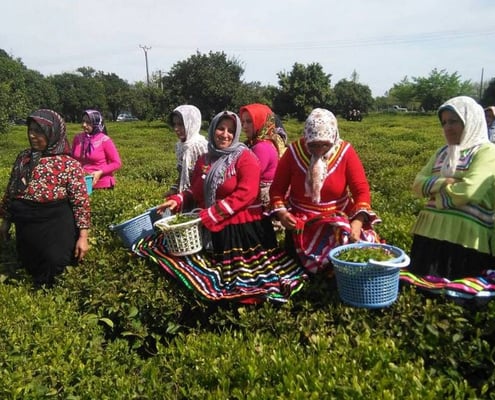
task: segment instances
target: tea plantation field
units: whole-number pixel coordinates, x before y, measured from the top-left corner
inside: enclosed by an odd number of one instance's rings
[[[495,337],[495,302],[479,308],[463,307],[443,298],[428,298],[410,288],[401,289],[397,302],[385,309],[371,310],[349,307],[339,300],[334,279],[314,275],[303,289],[284,305],[264,304],[257,306],[207,303],[196,297],[179,283],[167,277],[159,267],[130,253],[108,226],[128,219],[159,203],[175,176],[174,135],[163,122],[139,122],[109,123],[108,129],[121,154],[124,166],[117,174],[117,187],[112,191],[95,191],[91,197],[93,223],[90,252],[81,266],[68,268],[54,288],[35,290],[23,270],[16,268],[13,242],[0,244],[0,399],[376,399],[495,399],[494,347]],[[341,136],[353,143],[364,164],[372,188],[373,206],[384,222],[377,230],[387,242],[408,251],[411,244],[410,228],[423,201],[413,197],[410,188],[415,175],[435,149],[444,142],[436,115],[370,115],[361,122],[340,121]],[[0,135],[0,189],[4,191],[15,155],[28,145],[25,128],[14,127],[9,133]],[[301,134],[303,124],[287,120],[286,127],[293,140]],[[79,125],[68,125],[70,139],[79,131]]]

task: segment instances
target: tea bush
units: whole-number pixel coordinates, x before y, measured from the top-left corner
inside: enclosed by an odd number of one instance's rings
[[[402,288],[398,300],[387,309],[373,310],[348,307],[339,300],[334,280],[324,276],[313,276],[296,296],[285,305],[265,304],[254,306],[205,302],[163,273],[157,265],[134,256],[108,227],[140,214],[162,201],[163,194],[175,179],[174,134],[163,122],[109,123],[108,129],[121,154],[124,166],[117,174],[117,185],[113,191],[94,191],[91,197],[93,222],[90,252],[82,265],[68,268],[52,289],[34,291],[28,276],[15,265],[15,247],[12,241],[2,244],[0,250],[0,296],[2,323],[0,327],[0,398],[5,399],[297,399],[383,399],[494,398],[495,382],[493,353],[495,325],[495,303],[477,307],[464,307],[440,297],[430,298],[409,287]],[[365,166],[372,190],[374,208],[384,222],[376,229],[385,240],[408,251],[411,243],[410,229],[423,201],[413,197],[410,188],[416,173],[443,141],[437,116],[395,115],[369,115],[361,123],[340,121],[341,136],[353,143]],[[15,154],[27,145],[25,129],[16,126],[11,132],[0,136],[0,186],[5,188]],[[291,120],[284,123],[292,140],[300,136],[303,124]],[[70,138],[81,128],[77,125],[68,124]]]

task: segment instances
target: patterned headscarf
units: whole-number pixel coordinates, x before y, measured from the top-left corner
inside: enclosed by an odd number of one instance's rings
[[[473,98],[466,96],[460,96],[449,99],[438,108],[438,115],[440,119],[443,111],[448,110],[452,111],[460,118],[464,125],[464,128],[461,136],[459,145],[448,145],[447,156],[441,169],[441,175],[445,177],[453,177],[462,151],[484,143],[489,142],[486,123],[483,109]]]
[[[32,121],[38,124],[47,140],[47,146],[45,150],[41,151],[37,151],[32,148],[24,151],[18,159],[19,162],[14,165],[13,173],[9,188],[9,193],[13,196],[25,190],[32,176],[32,172],[39,162],[42,157],[46,157],[64,154],[70,155],[70,146],[67,138],[65,122],[61,116],[54,111],[47,109],[39,109],[31,114],[27,119],[28,131],[28,140],[29,138],[29,126]]]
[[[306,176],[305,183],[305,195],[311,198],[313,203],[319,203],[321,198],[320,194],[323,183],[326,177],[327,161],[338,148],[342,141],[339,136],[337,120],[333,113],[326,109],[316,108],[310,114],[306,120],[304,130],[304,138],[306,144],[317,141],[327,142],[333,145],[327,153],[320,157],[311,154],[311,159]]]
[[[105,127],[102,114],[98,110],[89,109],[84,111],[83,115],[88,117],[93,128],[92,132],[90,134],[84,133],[81,149],[81,157],[88,157],[93,150],[92,138],[99,133],[104,133],[106,136],[107,132],[106,127]]]
[[[207,141],[205,137],[200,134],[202,119],[201,111],[196,107],[192,105],[180,105],[174,109],[170,116],[170,123],[172,124],[174,116],[178,116],[183,122],[186,136],[185,142],[179,140],[176,144],[175,151],[178,165],[180,172],[180,177],[178,191],[181,192],[190,186],[190,176],[189,171],[193,169],[195,163],[199,156],[204,153],[207,146]]]
[[[241,132],[241,122],[237,114],[229,111],[224,111],[217,114],[213,119],[210,124],[208,132],[208,157],[212,163],[211,168],[206,175],[204,183],[204,194],[206,206],[208,207],[214,204],[216,199],[216,191],[221,184],[225,181],[227,169],[234,164],[243,151],[247,149],[245,145],[239,141]],[[235,133],[230,147],[223,149],[216,148],[214,137],[216,128],[222,119],[230,119],[234,121],[235,127]]]

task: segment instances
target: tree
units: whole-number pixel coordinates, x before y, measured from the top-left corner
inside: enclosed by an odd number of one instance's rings
[[[25,79],[24,74],[25,68],[21,61],[12,59],[4,50],[0,50],[0,132],[5,132],[8,128],[11,118],[22,116],[26,116],[29,110],[26,91]]]
[[[415,97],[419,102],[422,108],[427,111],[431,111],[435,110],[448,99],[460,95],[473,95],[473,90],[471,82],[469,81],[462,82],[459,74],[456,72],[449,74],[444,70],[433,69],[428,77],[413,77]]]
[[[409,109],[415,108],[415,97],[416,95],[415,84],[409,80],[406,75],[400,82],[393,85],[389,92],[388,99],[389,97],[389,102],[387,106],[394,104],[405,106]]]
[[[331,74],[325,74],[322,67],[319,63],[313,63],[306,66],[298,63],[294,63],[291,73],[281,72],[277,74],[279,81],[280,90],[274,101],[274,110],[281,115],[294,115],[300,120],[304,120],[313,108],[318,107],[330,108],[333,101],[330,78]]]
[[[235,59],[228,59],[224,52],[211,52],[202,55],[199,51],[184,61],[180,61],[173,66],[170,71],[163,79],[164,89],[171,104],[175,105],[184,104],[193,104],[200,109],[204,118],[209,119],[222,110],[235,109],[234,101],[241,89],[241,76],[245,72],[239,61]]]
[[[85,109],[94,108],[104,112],[107,108],[104,87],[102,83],[94,78],[72,73],[64,73],[49,77],[50,82],[52,83],[58,92],[59,102],[57,109],[64,117],[69,122],[76,122],[80,121],[82,113]]]
[[[358,109],[362,112],[367,112],[373,104],[373,99],[371,89],[366,85],[361,84],[355,81],[349,81],[345,79],[342,79],[334,86],[333,93],[336,100],[335,104],[332,108],[335,113],[339,113],[342,115],[346,115],[349,110],[354,109]]]
[[[486,88],[483,93],[481,100],[481,104],[485,107],[490,106],[495,104],[495,78],[492,78],[489,82],[488,86]]]
[[[121,111],[129,109],[125,105],[129,103],[130,91],[130,85],[124,80],[113,73],[105,73],[101,71],[95,74],[95,79],[99,81],[103,87],[106,100],[107,111],[111,119],[114,120]]]

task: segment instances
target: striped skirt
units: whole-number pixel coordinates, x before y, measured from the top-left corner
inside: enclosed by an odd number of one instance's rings
[[[213,251],[202,251],[196,254],[187,256],[174,256],[169,253],[162,233],[156,233],[142,239],[132,247],[137,255],[148,258],[162,267],[167,274],[179,280],[188,288],[204,299],[214,301],[228,300],[254,304],[264,301],[286,302],[292,295],[300,290],[307,276],[294,259],[276,245],[275,237],[266,228],[266,221],[227,226],[222,232],[211,233]]]

